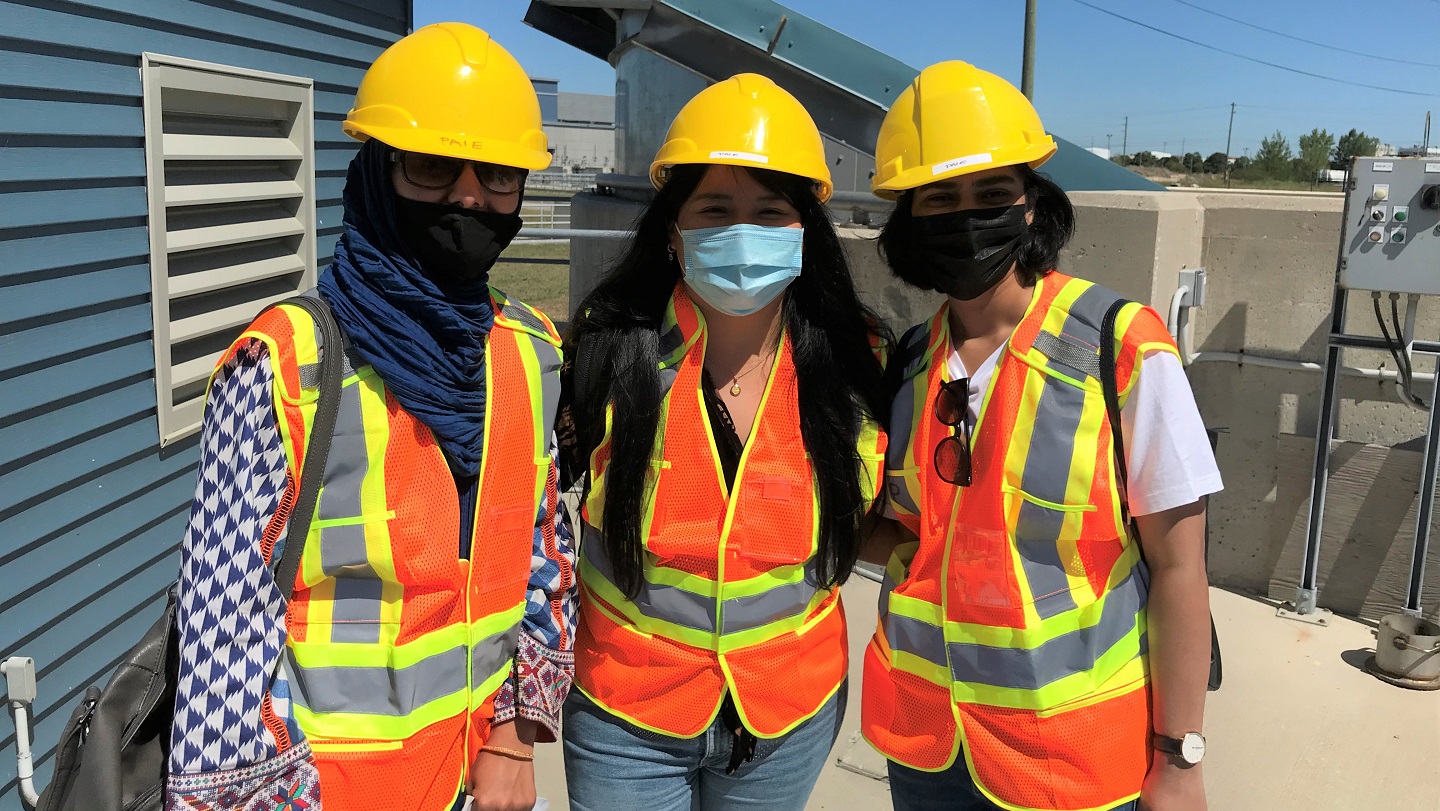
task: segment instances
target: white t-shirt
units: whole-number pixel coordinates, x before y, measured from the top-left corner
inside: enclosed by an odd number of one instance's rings
[[[1189,383],[1179,358],[1171,353],[1157,350],[1144,354],[1140,374],[1122,410],[1121,419],[1125,445],[1130,508],[1133,515],[1147,515],[1190,504],[1223,489],[1221,477]],[[969,420],[974,424],[999,359],[1009,344],[1002,344],[969,378]],[[952,349],[948,360],[951,379],[968,377],[959,354]]]

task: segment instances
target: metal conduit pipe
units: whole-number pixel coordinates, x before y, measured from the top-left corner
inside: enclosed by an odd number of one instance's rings
[[[29,709],[36,696],[36,684],[34,660],[28,657],[12,656],[0,663],[0,676],[4,677],[9,701],[16,730],[15,745],[15,754],[17,762],[16,775],[20,797],[26,808],[33,808],[38,804],[39,793],[34,784],[34,766],[31,748]]]
[[[1179,349],[1184,366],[1207,362],[1222,362],[1251,365],[1288,371],[1324,372],[1323,364],[1292,359],[1278,358],[1243,352],[1208,351],[1192,353],[1190,349],[1189,322],[1190,306],[1182,303],[1184,298],[1191,292],[1188,286],[1180,286],[1171,298],[1167,326]],[[1385,381],[1399,381],[1398,371],[1378,368],[1342,366],[1339,371],[1344,376]],[[1413,381],[1433,382],[1435,374],[1416,372],[1412,377]]]

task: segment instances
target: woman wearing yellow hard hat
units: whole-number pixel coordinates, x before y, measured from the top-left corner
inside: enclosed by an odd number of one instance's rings
[[[234,806],[233,798],[269,785],[282,805],[448,811],[472,794],[475,809],[530,809],[536,803],[532,744],[555,736],[571,673],[573,543],[557,499],[552,433],[560,363],[559,338],[546,316],[488,286],[488,270],[522,225],[518,214],[527,174],[550,163],[538,100],[522,67],[481,29],[447,22],[420,29],[386,49],[366,73],[343,130],[364,143],[350,165],[344,190],[344,231],[314,293],[335,317],[344,345],[319,345],[324,332],[307,308],[288,304],[265,311],[223,357],[210,386],[197,497],[184,549],[178,618],[183,659],[171,756],[172,799]],[[318,407],[338,410],[315,517],[306,536],[291,600],[278,597],[266,563],[296,497],[302,464],[325,439],[311,436]],[[316,368],[322,356],[342,352],[346,372],[337,402],[317,404]]]
[[[877,496],[886,405],[876,319],[857,298],[841,246],[823,205],[832,189],[819,131],[799,102],[767,78],[743,73],[699,92],[677,115],[650,170],[657,194],[640,218],[628,252],[578,310],[567,353],[575,446],[563,455],[588,482],[580,572],[582,617],[576,643],[576,687],[565,707],[564,744],[572,810],[802,809],[838,732],[846,697],[846,631],[838,593],[858,555],[862,524]]]
[[[1143,807],[1157,811],[1200,811],[1206,805],[1199,768],[1210,640],[1203,548],[1205,498],[1222,484],[1195,402],[1167,329],[1154,311],[1054,269],[1075,225],[1074,211],[1061,188],[1035,171],[1057,151],[1030,102],[1007,81],[957,60],[927,67],[897,99],[879,130],[872,190],[897,204],[879,239],[885,259],[901,281],[948,296],[935,316],[906,333],[890,363],[897,384],[886,467],[888,510],[903,525],[905,537],[888,564],[878,629],[865,654],[861,729],[887,758],[896,811],[1007,809],[1071,811]]]

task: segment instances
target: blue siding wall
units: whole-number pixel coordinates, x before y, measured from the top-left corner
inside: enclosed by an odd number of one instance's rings
[[[410,0],[137,0],[0,2],[0,657],[25,654],[38,660],[39,692],[33,725],[40,787],[50,779],[51,751],[72,708],[87,685],[102,683],[121,656],[152,623],[177,570],[177,546],[188,515],[197,452],[194,438],[159,449],[154,380],[139,53],[147,51],[311,78],[315,81],[318,256],[327,264],[341,227],[341,194],[346,166],[355,146],[339,128],[366,65],[410,26]],[[0,716],[0,811],[21,809],[15,777],[14,731],[9,719]]]

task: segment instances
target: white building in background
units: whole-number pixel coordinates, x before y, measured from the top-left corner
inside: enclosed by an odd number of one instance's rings
[[[1109,148],[1090,147],[1085,150],[1107,160],[1112,159],[1112,152]]]
[[[540,100],[543,124],[555,159],[548,171],[568,173],[600,173],[613,171],[615,163],[614,128],[614,95],[560,92],[557,79],[531,78]]]

